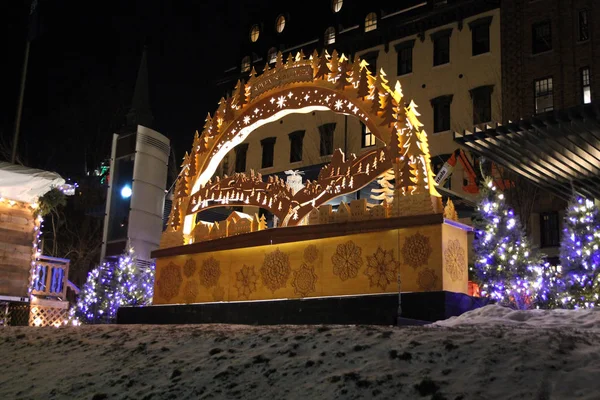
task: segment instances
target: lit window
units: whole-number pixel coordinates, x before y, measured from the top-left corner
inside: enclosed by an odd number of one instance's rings
[[[258,39],[260,34],[260,30],[258,25],[253,25],[250,32],[250,38],[252,42],[256,42]]]
[[[553,82],[552,78],[544,78],[546,79],[535,80],[535,112],[539,113],[553,110]]]
[[[276,29],[278,33],[280,33],[284,31],[286,21],[284,16],[283,15],[279,15],[276,21]]]
[[[585,41],[589,39],[589,27],[588,14],[587,10],[579,10],[578,17],[579,39],[579,41]]]
[[[581,70],[582,91],[583,97],[583,103],[588,105],[591,101],[591,94],[590,71],[590,67],[586,67]]]
[[[241,72],[246,72],[250,70],[250,58],[251,57],[247,56],[242,59],[241,68]]]
[[[343,0],[332,0],[332,8],[334,13],[336,13],[340,11],[342,7],[343,3]]]
[[[366,124],[361,123],[362,127],[362,146],[363,148],[370,147],[375,145],[375,135],[371,133],[370,129],[365,125]]]
[[[325,32],[325,45],[330,45],[335,43],[335,30],[333,27],[329,27]]]
[[[277,56],[277,49],[274,47],[272,47],[268,52],[268,57],[267,57],[269,65],[270,64],[272,64],[276,62]]]
[[[372,31],[377,29],[377,17],[376,13],[372,12],[366,16],[365,23],[365,32],[367,32]]]

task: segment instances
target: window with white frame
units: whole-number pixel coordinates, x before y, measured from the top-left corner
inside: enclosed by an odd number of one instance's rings
[[[377,29],[377,14],[373,12],[371,12],[366,16],[365,21],[365,32],[369,32]]]
[[[581,69],[581,80],[582,86],[583,104],[587,104],[591,103],[591,90],[590,71],[590,67],[586,67]]]
[[[284,15],[280,15],[277,17],[276,24],[276,29],[278,33],[282,33],[285,27],[286,20],[285,19]]]
[[[540,79],[535,81],[534,85],[535,105],[535,112],[540,113],[553,110],[553,83],[552,76],[548,78]]]
[[[268,59],[268,63],[271,64],[275,63],[277,58],[277,49],[274,47],[273,47],[269,49],[267,59]]]
[[[362,148],[371,147],[375,145],[375,136],[370,130],[364,123],[361,123],[362,127]]]
[[[329,27],[325,32],[325,41],[324,39],[325,45],[330,45],[335,43],[336,37],[335,30],[333,27]]]
[[[251,57],[247,56],[242,59],[241,67],[241,71],[242,73],[247,72],[250,70],[250,58]]]
[[[332,0],[332,9],[334,13],[336,13],[340,11],[342,7],[343,3],[343,0]]]
[[[252,42],[256,42],[258,39],[260,34],[260,30],[258,25],[253,25],[250,32],[250,38]]]

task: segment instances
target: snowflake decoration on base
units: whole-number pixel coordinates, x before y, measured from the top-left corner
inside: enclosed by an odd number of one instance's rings
[[[317,276],[314,272],[314,267],[303,263],[299,269],[293,271],[293,276],[292,285],[294,288],[295,293],[301,295],[299,296],[306,297],[310,292],[315,292],[315,288]]]
[[[369,278],[371,288],[372,287],[376,286],[383,290],[385,290],[390,283],[397,281],[397,272],[399,268],[399,262],[394,259],[393,250],[385,250],[378,246],[376,252],[371,256],[367,256],[367,266],[365,273]]]
[[[274,292],[278,289],[285,287],[291,273],[291,269],[289,259],[289,255],[277,249],[275,251],[265,255],[265,259],[260,271],[261,272],[263,284],[273,292]]]
[[[248,299],[252,293],[256,291],[257,288],[258,276],[255,271],[255,267],[251,266],[243,265],[240,271],[236,273],[236,281],[235,286],[238,291],[238,297]]]
[[[355,278],[363,264],[363,260],[361,256],[363,250],[352,241],[348,241],[348,242],[338,245],[335,253],[331,259],[333,266],[333,273],[343,281],[345,281],[350,278]]]

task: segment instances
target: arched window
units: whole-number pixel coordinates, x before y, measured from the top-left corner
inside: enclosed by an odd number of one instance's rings
[[[276,62],[277,56],[277,49],[274,47],[273,47],[269,49],[267,59],[269,64],[272,64]]]
[[[252,42],[256,42],[258,39],[260,34],[260,30],[258,25],[253,25],[250,32],[250,38]]]
[[[377,14],[373,12],[371,12],[366,16],[365,21],[365,32],[367,32],[372,31],[377,29]]]
[[[335,34],[336,36],[335,29],[332,27],[330,27],[325,31],[325,35],[324,40],[325,45],[329,45],[334,44],[336,39]]]
[[[276,24],[276,30],[278,33],[282,33],[285,27],[286,20],[285,19],[284,15],[280,15],[277,17]]]
[[[342,7],[343,3],[343,0],[332,0],[332,9],[334,13],[336,13],[340,11]]]
[[[241,67],[241,71],[242,73],[246,72],[250,70],[250,58],[251,57],[247,56],[242,59]]]

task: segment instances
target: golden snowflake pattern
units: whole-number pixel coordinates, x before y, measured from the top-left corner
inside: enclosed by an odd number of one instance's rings
[[[467,268],[466,257],[465,251],[461,246],[459,240],[449,240],[446,248],[444,252],[445,263],[445,267],[446,271],[450,274],[452,281],[456,281],[462,278]]]
[[[181,267],[173,263],[170,263],[160,271],[160,276],[158,279],[156,284],[157,294],[162,298],[168,301],[173,298],[179,293],[181,286],[183,278],[181,272]]]
[[[260,270],[263,284],[273,292],[274,292],[278,289],[285,287],[291,273],[290,261],[289,260],[289,255],[277,249],[273,252],[266,254],[264,262]]]
[[[225,297],[225,291],[223,287],[221,286],[217,286],[213,291],[213,299],[216,301],[223,301]]]
[[[209,257],[209,258],[203,261],[199,271],[200,279],[200,284],[208,289],[216,286],[221,275],[220,262],[213,257]]]
[[[317,279],[317,276],[314,271],[314,267],[306,264],[302,264],[298,270],[294,270],[293,273],[292,285],[294,288],[295,293],[301,295],[299,296],[306,297],[310,293],[315,292],[316,288],[315,287]]]
[[[238,297],[242,298],[249,299],[250,295],[257,290],[258,276],[255,271],[255,267],[251,266],[243,265],[240,271],[236,273],[236,281],[235,286],[238,291]]]
[[[417,283],[420,289],[424,291],[431,291],[436,289],[438,277],[433,270],[428,268],[425,268],[419,272],[418,276]]]
[[[369,279],[371,287],[377,286],[384,291],[390,283],[397,282],[397,273],[399,266],[399,262],[394,259],[393,250],[385,250],[378,246],[376,252],[371,256],[367,256],[367,267],[364,274],[367,275]]]
[[[331,259],[333,266],[333,273],[343,281],[345,281],[350,278],[355,278],[363,264],[362,253],[362,249],[356,245],[353,241],[349,241],[338,245],[334,254]]]
[[[316,246],[314,245],[310,245],[305,248],[304,253],[304,260],[308,263],[313,264],[318,258],[318,250]]]
[[[190,280],[192,281],[187,281],[183,289],[183,297],[186,303],[192,303],[196,301],[200,292],[200,286],[198,281],[196,280]]]
[[[432,248],[429,237],[423,235],[418,232],[417,233],[406,238],[402,250],[402,254],[404,259],[404,263],[415,269],[421,266],[427,265],[430,256],[432,252]]]
[[[184,265],[183,270],[184,275],[188,278],[190,278],[195,274],[196,270],[196,262],[192,259],[191,258],[186,261]]]

